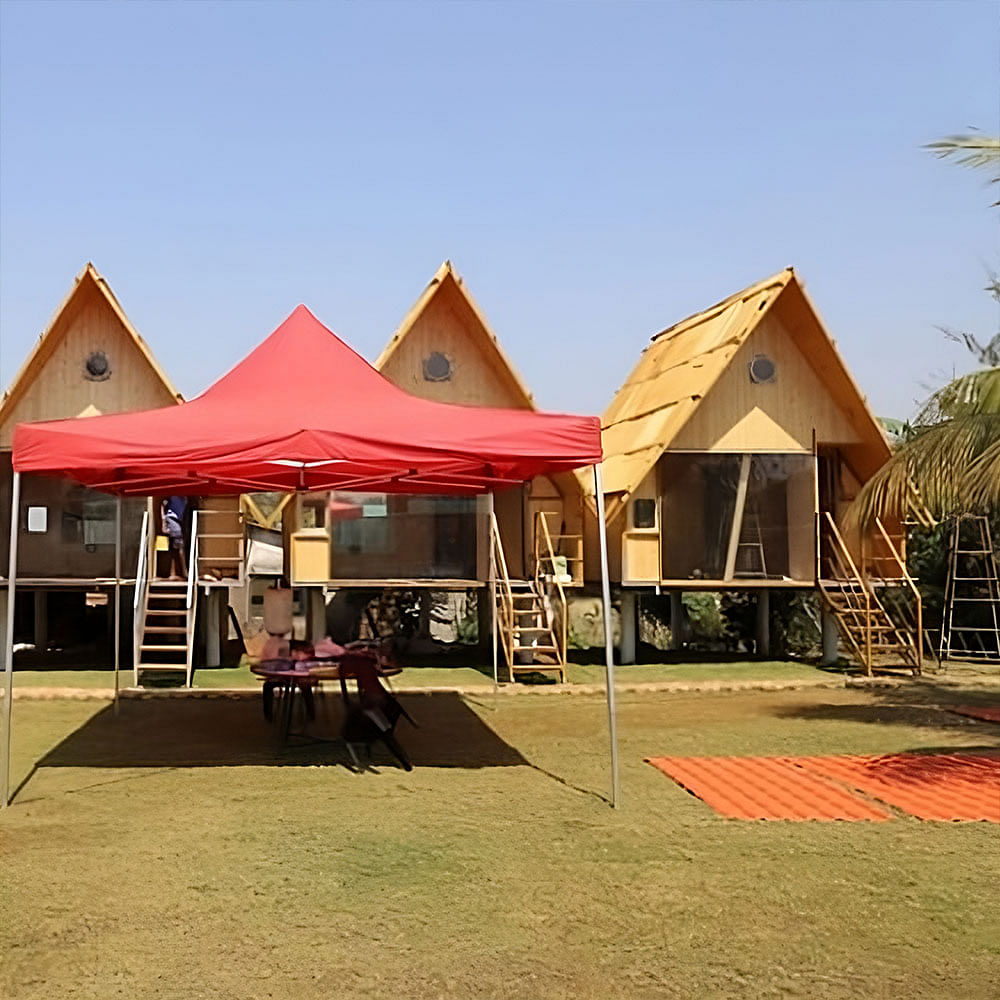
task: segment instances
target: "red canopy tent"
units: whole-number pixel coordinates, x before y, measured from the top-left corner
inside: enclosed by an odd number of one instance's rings
[[[262,491],[370,490],[379,492],[475,494],[520,484],[534,477],[593,464],[596,478],[603,573],[615,800],[617,796],[617,766],[614,733],[611,643],[602,492],[600,487],[601,431],[599,418],[439,403],[412,396],[392,384],[301,305],[271,335],[234,368],[194,400],[178,405],[140,412],[24,424],[15,428],[7,634],[7,751],[3,771],[3,805],[7,803],[9,758],[13,624],[20,473],[64,476],[96,489],[119,495],[186,494],[204,495]]]
[[[600,418],[442,404],[412,396],[392,384],[300,305],[278,329],[232,370],[195,399],[181,405],[133,413],[19,425],[14,433],[13,456],[14,471],[68,476],[90,487],[119,494],[212,493],[346,489],[407,492],[482,492],[601,461]]]

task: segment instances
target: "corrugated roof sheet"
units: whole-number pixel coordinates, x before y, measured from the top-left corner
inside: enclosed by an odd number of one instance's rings
[[[682,758],[660,757],[647,761],[725,817],[748,820],[820,820],[883,821],[891,818],[888,811],[820,777],[814,777],[797,765],[797,758],[735,757]]]
[[[687,420],[781,291],[794,279],[794,272],[789,268],[732,296],[702,312],[692,316],[655,335],[625,383],[620,387],[603,418],[604,484],[606,493],[630,492],[641,482],[663,451]]]
[[[924,754],[906,753],[880,756],[845,756],[757,758],[722,757],[704,758],[652,758],[647,761],[726,817],[746,819],[884,820],[890,815],[880,804],[861,797],[865,795],[923,820],[1000,822],[1000,757],[986,754]]]
[[[1000,824],[1000,758],[984,755],[899,754],[877,757],[827,757],[802,759],[802,766],[814,774],[827,776],[924,820],[951,821],[987,821]]]

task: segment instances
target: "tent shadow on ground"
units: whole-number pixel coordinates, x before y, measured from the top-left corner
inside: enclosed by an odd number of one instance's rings
[[[339,735],[344,708],[338,695],[330,691],[318,700],[316,719],[299,735],[304,720],[297,709],[289,742],[281,746],[276,724],[264,721],[260,696],[214,698],[122,699],[119,716],[108,705],[40,758],[35,767],[142,767],[285,766],[350,765],[351,759]],[[482,768],[530,765],[522,755],[503,740],[455,693],[403,696],[399,699],[417,724],[416,728],[401,718],[395,732],[416,767]],[[379,743],[372,752],[375,766],[397,766],[389,753]]]

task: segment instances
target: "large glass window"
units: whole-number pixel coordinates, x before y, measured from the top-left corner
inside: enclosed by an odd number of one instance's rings
[[[815,555],[814,459],[810,455],[770,454],[673,453],[661,458],[660,475],[664,497],[662,538],[664,579],[734,580],[738,579],[813,580]]]
[[[477,506],[475,497],[434,496],[390,494],[364,494],[337,492],[332,494],[328,514],[332,541],[331,579],[475,579],[477,567]]]

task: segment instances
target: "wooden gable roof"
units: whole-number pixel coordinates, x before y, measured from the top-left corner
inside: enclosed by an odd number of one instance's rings
[[[89,261],[77,276],[73,285],[0,400],[0,447],[9,449],[15,424],[27,420],[57,419],[171,404],[183,399],[125,313],[106,281]],[[144,371],[130,371],[128,379],[113,380],[123,359],[118,355],[110,359],[111,367],[106,381],[84,379],[86,351],[106,349],[109,339],[114,351],[123,346]],[[66,364],[60,372],[52,372],[50,362],[72,352],[81,356],[65,357]]]
[[[748,339],[772,311],[780,310],[785,329],[855,430],[849,458],[862,479],[872,474],[890,454],[886,438],[793,270],[788,268],[735,294],[655,335],[603,416],[604,487],[607,494],[620,494],[622,499],[637,488],[661,456],[679,436]]]
[[[408,312],[375,363],[375,368],[406,391],[425,397],[445,401],[536,409],[532,394],[504,351],[481,310],[450,261],[445,261]],[[429,381],[422,375],[421,362],[430,350],[443,352],[455,366],[455,383]],[[465,384],[460,384],[463,366],[469,366]],[[474,363],[483,367],[473,372],[470,366]]]

